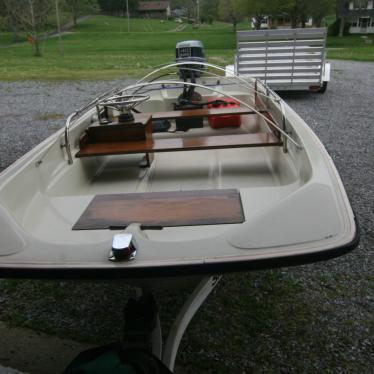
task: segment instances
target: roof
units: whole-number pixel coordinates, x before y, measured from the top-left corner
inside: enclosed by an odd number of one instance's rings
[[[140,1],[138,7],[138,11],[162,11],[167,10],[167,9],[170,5],[170,1]]]

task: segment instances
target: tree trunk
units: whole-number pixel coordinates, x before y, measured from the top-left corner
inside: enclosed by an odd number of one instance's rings
[[[339,36],[339,37],[343,37],[344,35],[344,30],[346,21],[345,16],[342,16],[340,21]]]
[[[33,36],[34,40],[34,56],[39,57],[41,57],[42,54],[41,53],[39,41],[38,36],[36,34]]]
[[[13,36],[12,35],[13,42],[18,42],[19,40],[18,30],[16,25],[12,22],[11,21],[11,25]]]
[[[314,26],[318,28],[321,27],[322,21],[322,19],[320,18],[315,18],[313,21]]]
[[[17,32],[15,31],[14,30],[12,37],[13,42],[17,42],[19,41],[19,37]]]
[[[297,27],[297,13],[295,12],[291,12],[290,19],[291,17],[291,28],[293,28],[293,29]]]
[[[77,20],[78,18],[75,12],[73,15],[73,23],[74,27],[77,26]]]
[[[33,4],[32,0],[29,0],[30,12],[31,17],[32,33],[33,42],[34,50],[34,54],[36,57],[40,57],[41,55],[40,47],[37,33],[35,21],[35,17]]]
[[[261,29],[262,17],[263,16],[256,16],[255,19],[255,26],[256,30],[260,30]]]
[[[60,55],[63,56],[64,54],[64,49],[61,35],[61,31],[60,16],[58,0],[55,0],[56,21],[57,30],[58,34]]]
[[[235,19],[234,18],[232,22],[233,24],[233,30],[235,34],[237,31],[237,20]]]
[[[304,28],[306,27],[306,18],[303,17],[301,21],[301,27]]]

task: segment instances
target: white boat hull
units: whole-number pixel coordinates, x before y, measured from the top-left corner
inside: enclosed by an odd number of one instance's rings
[[[354,248],[358,242],[358,233],[354,216],[341,180],[329,155],[314,133],[290,107],[283,103],[288,132],[299,147],[288,140],[286,153],[282,147],[265,147],[203,150],[157,153],[149,169],[138,168],[143,154],[75,158],[70,166],[66,150],[60,146],[64,141],[64,130],[59,131],[32,150],[0,175],[0,277],[70,278],[116,278],[129,279],[209,274],[283,266],[318,261],[341,255]],[[165,227],[161,230],[140,230],[140,223],[134,222],[125,231],[132,234],[138,250],[135,260],[130,262],[110,262],[108,258],[114,234],[123,230],[102,230],[76,231],[71,229],[95,195],[110,194],[225,189],[239,189],[246,222],[237,224]],[[212,130],[209,126],[185,133],[185,137],[198,134],[208,136],[217,131],[222,135],[268,131],[268,125],[260,118],[243,114],[241,129]],[[168,110],[179,93],[178,89],[167,89],[151,95],[150,100],[139,107],[142,111],[152,112]],[[84,130],[95,118],[96,112],[93,108],[75,122],[69,133],[73,156],[79,151],[79,140]],[[229,84],[216,87],[251,104],[252,98],[244,88]],[[160,138],[178,136],[168,133],[153,135]],[[273,106],[275,118],[281,115]]]

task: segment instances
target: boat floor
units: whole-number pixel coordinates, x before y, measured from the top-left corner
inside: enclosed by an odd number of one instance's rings
[[[108,156],[96,173],[91,175],[74,168],[85,167],[76,162],[73,167],[62,169],[61,174],[57,174],[45,192],[36,194],[24,212],[19,212],[23,227],[37,237],[45,241],[64,243],[74,242],[75,243],[92,241],[112,236],[109,230],[91,230],[89,236],[82,231],[73,231],[72,228],[89,204],[95,195],[173,191],[205,190],[234,188],[239,190],[245,217],[250,216],[298,188],[297,178],[291,163],[286,170],[274,168],[268,151],[262,148],[254,149],[233,149],[157,154],[149,169],[140,169],[139,165],[142,155]],[[180,230],[179,237],[204,236],[213,235],[231,225],[213,225],[211,226],[201,226],[173,228],[162,230]],[[155,231],[149,235],[158,236]]]

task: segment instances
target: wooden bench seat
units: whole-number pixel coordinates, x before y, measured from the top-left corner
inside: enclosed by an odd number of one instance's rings
[[[218,136],[209,136],[182,138],[177,138],[157,139],[141,141],[136,141],[101,143],[96,143],[86,144],[76,155],[76,157],[85,157],[105,155],[131,154],[142,153],[172,152],[181,151],[203,150],[231,148],[252,147],[277,146],[282,145],[282,141],[273,134],[269,133],[257,133],[253,134],[241,134]]]
[[[234,115],[240,115],[257,114],[254,111],[247,108],[241,107],[228,107],[226,108],[215,108],[207,109],[209,108],[175,111],[171,111],[159,112],[151,114],[153,119],[158,120],[186,118],[207,117],[217,116]],[[264,110],[259,110],[260,113],[268,112]]]
[[[184,137],[174,137],[159,139],[152,138],[152,120],[161,120],[183,118],[203,117],[233,115],[255,114],[255,112],[246,108],[239,107],[228,107],[226,108],[198,109],[178,111],[160,112],[152,114],[148,113],[135,114],[135,120],[133,124],[125,125],[95,125],[88,128],[85,136],[81,139],[80,146],[80,150],[75,156],[79,158],[84,157],[141,153],[150,154],[160,152],[168,152],[202,150],[231,148],[252,147],[277,146],[282,145],[282,141],[273,133],[260,133],[206,136]],[[272,116],[265,110],[260,110],[266,116]]]

